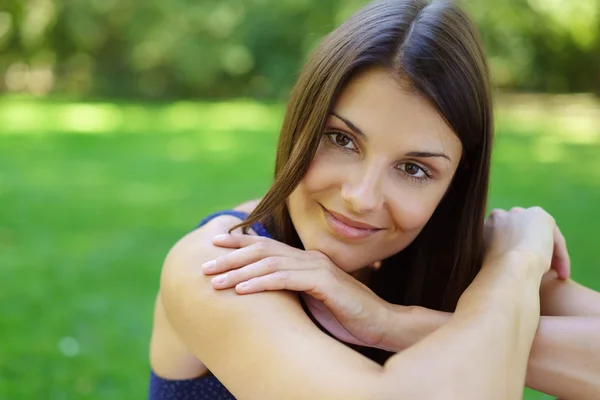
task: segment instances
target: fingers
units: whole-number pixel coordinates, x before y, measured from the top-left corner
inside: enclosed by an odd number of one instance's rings
[[[544,262],[550,268],[556,270],[559,278],[564,280],[569,278],[571,267],[570,258],[568,254],[566,242],[564,237],[557,226],[554,218],[546,211],[536,206],[525,209],[518,206],[506,211],[496,209],[491,212],[490,216],[486,222],[484,234],[484,242],[487,250],[487,244],[491,242],[496,225],[500,226],[504,217],[509,218],[512,213],[514,222],[514,216],[519,215],[523,218],[518,225],[518,229],[530,230],[530,237],[534,237],[537,239],[544,239],[542,242],[538,243],[540,254],[544,255],[544,261],[547,255],[548,263]],[[533,226],[539,228],[536,229],[531,230]],[[511,219],[505,219],[505,222]],[[542,226],[544,229],[538,229]]]
[[[220,247],[231,248],[238,248],[245,247],[258,242],[268,241],[272,239],[256,235],[240,234],[222,234],[214,237],[213,240],[213,244]]]
[[[226,273],[218,275],[211,280],[211,283],[215,289],[224,289],[231,288],[240,283],[259,277],[266,275],[288,270],[291,268],[290,264],[290,260],[278,257],[267,257],[256,262],[235,270],[232,270]],[[302,260],[293,260],[295,269],[302,267],[296,264]]]
[[[287,270],[283,271],[278,271],[274,273],[251,279],[248,281],[236,285],[235,290],[238,294],[247,294],[268,291],[288,290],[292,291],[305,292],[310,294],[323,292],[323,287],[327,284],[318,270]]]
[[[202,271],[207,275],[212,275],[221,273],[240,268],[256,262],[264,258],[276,256],[290,255],[292,250],[290,247],[266,238],[256,239],[256,236],[248,235],[220,235],[215,239],[217,246],[223,244],[223,247],[239,248],[230,253],[207,262],[202,265]]]
[[[564,236],[558,227],[559,226],[555,226],[554,239],[554,248],[552,260],[552,268],[556,270],[559,278],[564,280],[569,279],[570,276],[571,264],[566,243]]]

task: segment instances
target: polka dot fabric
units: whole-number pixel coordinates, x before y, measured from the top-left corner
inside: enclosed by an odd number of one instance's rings
[[[217,378],[211,375],[194,379],[182,380],[169,380],[158,376],[152,371],[150,382],[149,396],[148,400],[235,400],[235,398],[222,384]],[[239,218],[243,220],[247,218],[247,214],[238,211],[226,210],[210,215],[202,220],[198,226],[199,227],[203,225],[212,219],[220,215],[231,215]],[[254,224],[252,227],[260,236],[271,237],[267,230],[261,224]]]
[[[168,380],[160,377],[152,372],[151,377],[149,395],[149,400],[235,400],[235,398],[222,384],[217,378],[211,375],[189,380]]]

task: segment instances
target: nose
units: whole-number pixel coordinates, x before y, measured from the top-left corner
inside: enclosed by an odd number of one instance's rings
[[[372,165],[359,172],[354,176],[349,176],[347,181],[342,185],[341,196],[347,207],[357,213],[362,214],[377,210],[383,206],[382,179],[384,172],[379,166]]]

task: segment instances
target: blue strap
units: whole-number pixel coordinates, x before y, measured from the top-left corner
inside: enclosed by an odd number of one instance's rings
[[[216,212],[207,216],[207,217],[203,218],[196,228],[198,228],[202,226],[211,220],[219,216],[223,215],[227,215],[236,217],[244,221],[248,216],[248,214],[244,212],[233,210],[224,210],[222,211]],[[260,236],[271,238],[272,237],[265,227],[261,224],[257,222],[250,227]]]

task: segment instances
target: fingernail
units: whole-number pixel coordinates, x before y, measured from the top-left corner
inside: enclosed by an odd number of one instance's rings
[[[244,289],[248,287],[249,286],[248,282],[245,282],[241,283],[237,285],[237,289]]]
[[[227,239],[230,236],[227,234],[220,234],[213,237],[214,242],[215,241],[218,241]]]
[[[202,267],[205,270],[210,270],[214,268],[216,264],[216,260],[212,260],[203,264]]]
[[[224,283],[226,279],[226,275],[220,275],[212,279],[211,283],[213,284],[217,284],[218,285]]]

